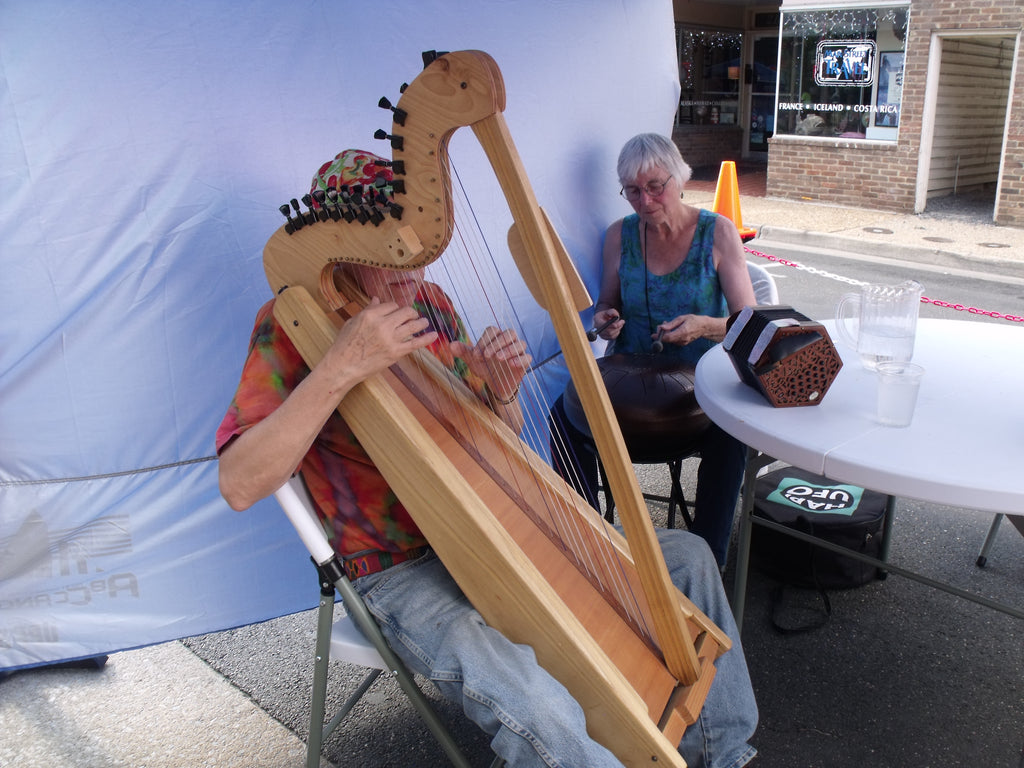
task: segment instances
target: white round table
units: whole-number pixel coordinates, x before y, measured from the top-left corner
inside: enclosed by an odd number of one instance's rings
[[[845,363],[820,404],[775,409],[759,391],[743,383],[721,344],[704,355],[696,370],[695,389],[699,405],[716,424],[755,451],[827,477],[900,497],[1008,514],[1024,514],[1024,328],[1015,325],[964,321],[920,319],[913,360],[926,368],[911,426],[904,428],[885,427],[875,420],[876,374],[863,368],[855,351],[834,342]],[[745,596],[753,476],[765,461],[748,461],[740,535],[741,554],[737,574],[737,599]],[[835,342],[834,324],[825,323]],[[742,602],[733,608],[742,619]]]

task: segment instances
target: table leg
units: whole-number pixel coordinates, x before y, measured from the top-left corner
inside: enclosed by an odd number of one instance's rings
[[[894,521],[896,508],[896,497],[889,495],[886,500],[882,539],[880,550],[880,560],[884,562],[888,562],[891,543],[891,536],[894,525]],[[887,579],[888,572],[880,568],[877,579],[882,580]]]
[[[748,446],[747,451],[747,459],[742,489],[742,498],[739,530],[737,543],[736,570],[734,578],[733,601],[733,613],[738,630],[742,632],[749,564],[752,530],[752,516],[755,498],[755,485],[758,473],[763,468],[776,460]]]
[[[995,540],[998,529],[1004,517],[1002,513],[997,513],[994,518],[976,562],[977,567],[985,567],[989,551]]]

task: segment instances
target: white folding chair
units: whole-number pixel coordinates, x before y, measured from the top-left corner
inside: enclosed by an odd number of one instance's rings
[[[292,523],[309,552],[320,575],[321,597],[318,610],[313,688],[305,768],[318,768],[323,743],[351,710],[380,674],[385,671],[396,679],[413,706],[439,743],[453,765],[463,768],[471,766],[417,684],[412,674],[389,646],[374,618],[347,578],[342,564],[329,544],[302,478],[296,475],[273,494]],[[363,681],[326,726],[325,718],[328,665],[331,658],[366,667],[369,671]],[[334,621],[335,592],[341,595],[347,613]],[[491,768],[497,768],[504,762],[496,758]]]
[[[761,266],[747,261],[748,272],[753,286],[756,301],[758,305],[774,305],[779,303],[779,295],[774,279],[768,270]]]

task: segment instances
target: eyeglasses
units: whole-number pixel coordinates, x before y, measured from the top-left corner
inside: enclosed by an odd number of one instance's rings
[[[634,202],[640,199],[641,191],[645,192],[649,197],[654,198],[660,197],[663,193],[667,184],[673,177],[671,174],[661,182],[651,181],[644,185],[642,188],[634,185],[625,186],[620,189],[620,194],[629,201]]]

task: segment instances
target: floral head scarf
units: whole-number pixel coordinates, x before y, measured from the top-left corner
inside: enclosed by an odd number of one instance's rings
[[[362,185],[366,187],[375,185],[381,179],[390,186],[393,176],[389,161],[368,151],[347,149],[340,152],[333,160],[323,164],[312,180],[311,191],[321,190],[326,191],[331,188],[340,191],[342,186]]]

